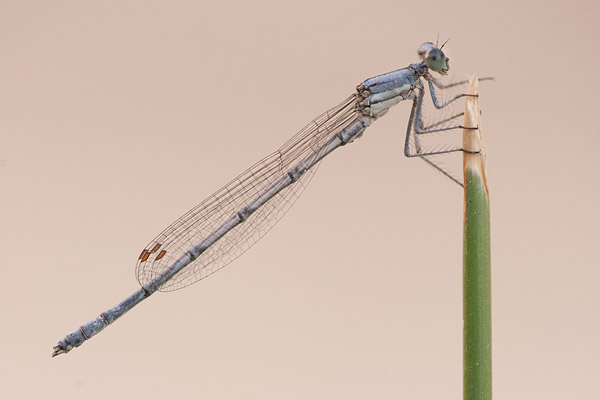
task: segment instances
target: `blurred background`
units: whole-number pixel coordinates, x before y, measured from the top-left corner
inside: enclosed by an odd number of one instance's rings
[[[298,203],[262,241],[221,272],[182,291],[156,294],[84,346],[51,360],[51,348],[66,334],[138,289],[133,267],[142,248],[165,227],[252,164],[274,150],[316,116],[344,99],[366,78],[403,67],[418,60],[416,52],[421,42],[451,39],[444,48],[453,68],[447,82],[475,74],[497,78],[481,84],[482,127],[487,147],[492,226],[494,396],[499,399],[600,399],[600,293],[600,218],[598,98],[600,54],[598,50],[600,3],[596,1],[549,2],[403,1],[15,1],[0,0],[0,300],[2,355],[0,359],[0,385],[10,398],[100,399],[106,397],[204,399],[454,399],[462,397],[462,191],[422,162],[403,157],[403,140],[411,104],[405,101],[368,129],[361,139],[328,157]]]

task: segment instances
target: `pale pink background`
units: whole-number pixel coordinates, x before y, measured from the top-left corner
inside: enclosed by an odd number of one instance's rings
[[[496,399],[600,399],[600,189],[598,1],[541,2],[411,1],[5,1],[0,1],[0,317],[0,386],[3,398],[86,399],[112,398],[179,399],[457,399],[462,397],[461,191],[418,161],[403,158],[402,147],[410,103],[400,104],[355,142],[329,157],[299,202],[268,236],[236,262],[214,276],[185,290],[154,296],[80,349],[51,360],[51,347],[68,332],[112,306],[138,288],[133,271],[138,252],[164,227],[260,158],[277,148],[310,120],[351,93],[363,79],[416,62],[416,48],[424,41],[452,37],[446,48],[455,78],[474,73],[498,77],[480,88],[492,200],[494,390]]]

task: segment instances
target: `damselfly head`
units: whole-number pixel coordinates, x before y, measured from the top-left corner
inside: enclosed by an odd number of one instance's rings
[[[448,63],[450,59],[446,57],[441,49],[437,48],[434,44],[430,42],[426,42],[419,47],[418,53],[419,57],[424,61],[427,68],[431,70],[439,73],[443,75],[447,74],[449,67]]]

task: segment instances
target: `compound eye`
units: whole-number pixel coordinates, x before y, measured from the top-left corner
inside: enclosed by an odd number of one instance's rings
[[[437,48],[430,49],[425,57],[425,62],[427,67],[433,71],[442,73],[448,69],[446,62],[446,58],[443,52]]]

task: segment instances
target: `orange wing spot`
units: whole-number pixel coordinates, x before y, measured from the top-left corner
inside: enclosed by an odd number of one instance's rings
[[[139,257],[140,260],[144,258],[144,255],[145,257],[147,252],[148,254],[148,252],[145,248],[141,253]],[[146,258],[147,260],[147,257]]]
[[[141,262],[144,262],[149,258],[150,254],[147,250],[144,250],[145,253],[141,259]]]
[[[156,260],[160,260],[166,253],[166,252],[167,251],[163,250],[157,255]]]
[[[152,249],[150,252],[151,253],[155,253],[161,246],[162,245],[157,243]]]

